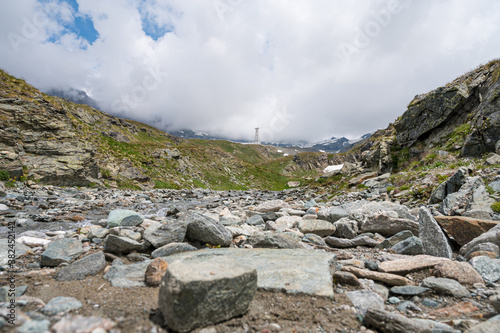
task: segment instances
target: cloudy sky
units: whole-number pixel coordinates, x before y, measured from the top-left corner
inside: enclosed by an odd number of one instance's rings
[[[234,138],[252,139],[255,127],[260,127],[261,135],[265,140],[319,140],[334,136],[356,137],[386,126],[405,111],[407,105],[415,95],[429,91],[492,59],[500,57],[500,1],[480,0],[169,0],[126,0],[114,1],[92,0],[0,0],[0,67],[26,80],[43,91],[53,88],[80,88],[98,102],[102,110],[153,123],[158,126],[209,131]]]

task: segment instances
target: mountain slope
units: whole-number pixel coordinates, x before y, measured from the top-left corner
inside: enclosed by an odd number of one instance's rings
[[[201,187],[217,189],[244,189],[253,188],[284,189],[289,179],[281,174],[258,165],[281,156],[274,147],[238,144],[225,141],[183,140],[136,121],[120,119],[87,106],[72,103],[60,98],[43,94],[25,82],[0,70],[0,170],[6,171],[14,178],[65,186],[87,186],[95,184],[128,188],[178,188]]]

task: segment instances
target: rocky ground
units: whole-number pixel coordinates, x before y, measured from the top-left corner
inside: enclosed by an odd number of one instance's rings
[[[402,204],[382,190],[386,178],[371,178],[363,191],[329,199],[310,190],[300,188],[278,192],[265,191],[155,190],[145,192],[44,186],[0,188],[0,321],[1,330],[23,332],[167,332],[173,327],[180,331],[217,332],[500,332],[500,225],[500,216],[490,208],[499,190],[494,180],[487,189],[481,177],[471,177],[467,168],[461,168],[435,191],[429,204],[421,207]],[[9,241],[15,235],[15,262],[9,262]],[[16,290],[13,302],[8,294],[13,273]],[[15,304],[15,327],[9,323],[10,305]],[[188,295],[176,292],[176,288],[193,292]]]

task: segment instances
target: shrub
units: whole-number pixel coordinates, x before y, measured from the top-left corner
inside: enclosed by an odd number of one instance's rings
[[[404,185],[400,187],[400,190],[403,191],[407,190],[411,187],[408,185]]]
[[[10,175],[8,171],[4,170],[0,170],[0,180],[3,181],[8,181],[10,179]]]

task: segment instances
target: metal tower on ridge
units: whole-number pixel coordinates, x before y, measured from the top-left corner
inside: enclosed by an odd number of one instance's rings
[[[254,144],[260,144],[259,132],[259,128],[255,128],[255,135]]]

